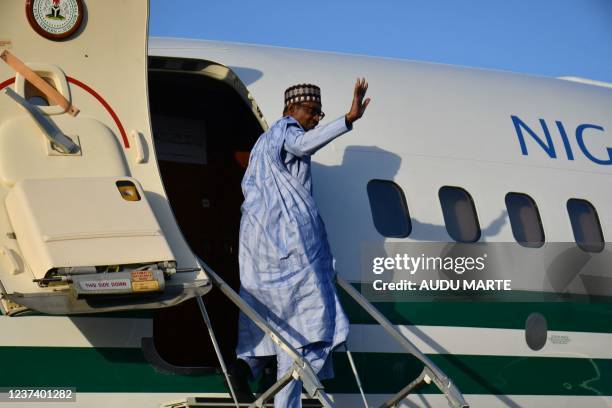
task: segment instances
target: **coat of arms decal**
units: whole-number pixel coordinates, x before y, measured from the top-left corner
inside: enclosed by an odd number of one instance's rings
[[[26,0],[26,14],[31,25],[36,32],[46,38],[52,40],[62,40],[67,38],[74,34],[79,28],[83,18],[83,7],[82,0]]]

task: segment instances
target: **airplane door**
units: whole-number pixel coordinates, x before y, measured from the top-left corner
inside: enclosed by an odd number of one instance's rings
[[[0,103],[0,263],[0,283],[1,309],[6,314],[16,313],[25,307],[54,315],[168,306],[210,290],[209,281],[185,241],[175,221],[159,174],[150,127],[147,90],[147,42],[148,2],[144,0],[3,0],[0,4]]]

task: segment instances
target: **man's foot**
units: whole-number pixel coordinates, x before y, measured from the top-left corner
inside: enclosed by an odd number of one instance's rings
[[[250,374],[250,368],[246,362],[241,359],[237,359],[236,362],[229,367],[228,374],[229,380],[239,402],[253,403],[256,399],[250,388],[248,381]]]

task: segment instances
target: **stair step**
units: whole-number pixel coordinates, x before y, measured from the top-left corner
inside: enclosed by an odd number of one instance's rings
[[[190,398],[187,407],[192,408],[206,407],[225,408],[235,408],[235,404],[231,398],[223,397],[197,397],[193,398]],[[302,408],[318,408],[322,407],[320,401],[315,399],[302,399]],[[274,406],[273,402],[270,401],[263,406],[273,408]],[[251,403],[239,403],[239,407],[248,407]]]

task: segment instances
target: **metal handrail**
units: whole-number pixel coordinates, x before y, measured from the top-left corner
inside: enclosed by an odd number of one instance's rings
[[[213,283],[224,294],[276,344],[280,348],[287,353],[294,362],[292,369],[291,376],[295,378],[299,378],[303,383],[304,388],[310,397],[318,399],[324,408],[335,408],[335,405],[325,391],[315,372],[310,365],[293,346],[290,345],[277,330],[267,324],[263,318],[252,308],[220,277],[202,260],[198,259]],[[273,392],[266,392],[261,396],[268,399],[274,396],[288,381],[289,377],[284,376],[271,387]],[[261,397],[249,406],[252,407],[262,407],[266,401]]]
[[[348,294],[372,317],[407,351],[423,363],[425,368],[418,378],[382,405],[380,407],[387,407],[395,404],[406,396],[418,385],[422,382],[428,382],[432,381],[444,394],[447,399],[450,406],[454,408],[467,408],[469,407],[462,394],[446,374],[440,369],[411,342],[358,291],[349,283],[338,275],[337,278],[337,284]]]

